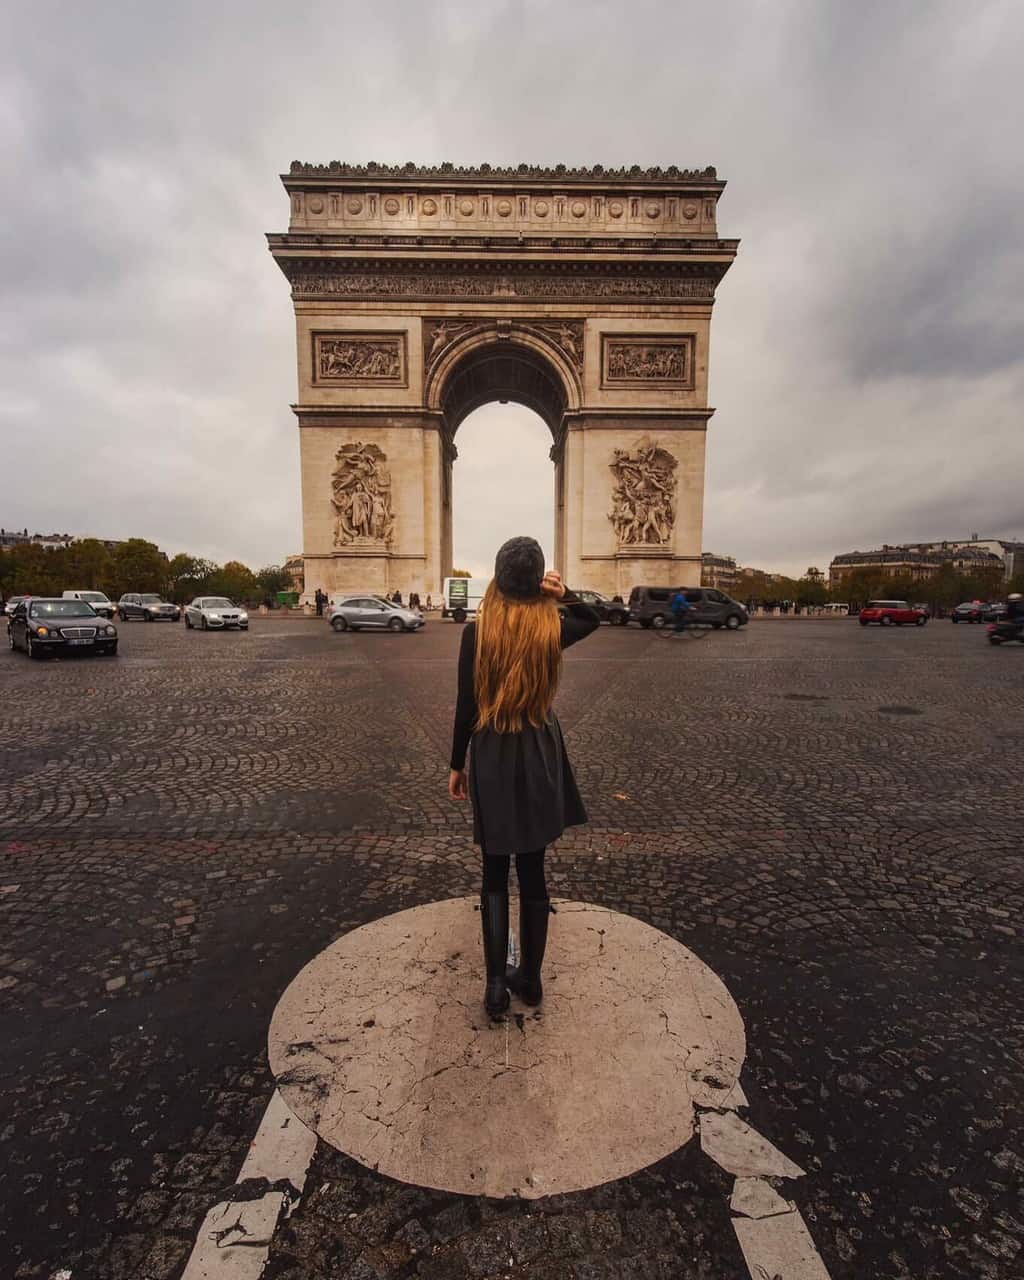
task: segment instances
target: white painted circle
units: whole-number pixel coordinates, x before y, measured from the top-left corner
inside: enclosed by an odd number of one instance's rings
[[[655,1162],[685,1144],[694,1133],[694,1106],[721,1106],[735,1087],[745,1053],[745,1034],[739,1011],[721,980],[687,948],[637,919],[593,905],[560,901],[551,922],[541,1010],[514,1004],[506,1022],[492,1025],[484,1013],[480,919],[474,898],[462,898],[412,908],[349,932],[312,960],[288,987],[275,1010],[269,1033],[269,1058],[278,1086],[291,1109],[324,1140],[366,1165],[403,1182],[465,1194],[531,1198],[579,1190],[628,1175]]]

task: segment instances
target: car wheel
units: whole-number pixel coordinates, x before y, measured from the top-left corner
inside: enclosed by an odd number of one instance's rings
[[[42,656],[39,649],[34,643],[31,634],[26,634],[25,646],[26,652],[29,658],[38,660]]]
[[[954,616],[951,616],[951,621],[954,625],[959,623],[959,619],[956,615],[952,615]]]
[[[888,616],[883,616],[880,623],[884,626],[893,626],[893,619]]]
[[[860,619],[858,624],[865,628],[869,625],[868,621],[864,619]]]
[[[201,629],[205,631],[209,629],[208,621],[205,616],[202,616],[201,621]]]
[[[343,616],[336,616],[331,621],[331,626],[334,631],[339,633],[345,631],[348,627],[347,619]]]
[[[926,624],[927,618],[923,617],[919,617],[916,621],[916,626],[922,626]]]
[[[732,614],[725,621],[725,625],[728,630],[733,631],[738,630],[741,624],[741,620],[738,615]]]
[[[651,624],[654,628],[659,629],[664,628],[667,622],[665,616],[661,614],[656,614],[651,620]]]
[[[723,623],[719,622],[713,622],[711,625],[714,630],[722,629]]]
[[[8,636],[9,647],[12,652],[16,649],[13,633],[13,630],[9,627],[8,630]]]
[[[389,620],[388,629],[393,633],[401,632],[405,629],[404,625],[400,619],[396,618]]]
[[[652,625],[652,621],[649,619],[641,619],[640,624],[643,629],[650,629]]]
[[[185,626],[186,629],[191,629],[192,625],[188,615],[186,614],[184,618]]]
[[[627,620],[627,615],[621,612],[617,612],[612,614],[610,621],[613,626],[622,626],[626,624]]]
[[[991,645],[998,646],[1001,642],[1001,638],[996,635],[992,635],[988,637]]]
[[[123,622],[127,622],[127,615],[123,609],[120,610],[118,615],[120,620]]]

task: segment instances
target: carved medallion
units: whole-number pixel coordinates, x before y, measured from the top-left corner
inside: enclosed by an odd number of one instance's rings
[[[694,335],[606,335],[602,336],[602,385],[606,387],[636,387],[645,383],[658,388],[693,389],[693,351]]]
[[[309,210],[315,214],[323,213],[324,208],[324,201],[319,198],[314,198],[309,201]]]
[[[663,546],[671,542],[676,515],[677,459],[648,436],[639,438],[634,449],[614,449],[610,468],[613,474],[612,508],[608,515],[620,546]]]
[[[315,333],[313,337],[314,381],[319,384],[348,385],[406,385],[405,333]]]
[[[580,201],[575,201],[571,207],[571,211],[574,217],[579,218],[583,217],[586,212],[586,206],[584,202]]]
[[[332,474],[332,505],[335,515],[334,546],[378,544],[385,547],[392,543],[394,520],[392,505],[392,485],[390,471],[385,465],[387,457],[377,444],[354,442],[340,446],[335,455],[336,464]]]
[[[549,211],[549,207],[546,201],[537,201],[534,206],[534,212],[539,217],[546,217]]]
[[[459,207],[459,212],[464,216],[469,216],[473,214],[474,210],[474,205],[471,200],[465,199],[460,202]]]
[[[500,217],[508,217],[512,211],[512,205],[510,201],[506,199],[501,199],[496,204],[496,209]]]
[[[350,197],[346,203],[346,209],[350,214],[357,215],[362,212],[363,206],[362,200],[356,197]]]
[[[397,215],[400,210],[400,203],[398,199],[392,197],[384,200],[384,209],[386,213],[392,216]]]
[[[430,198],[423,200],[421,207],[423,213],[428,216],[433,216],[437,211],[437,205],[436,201]]]

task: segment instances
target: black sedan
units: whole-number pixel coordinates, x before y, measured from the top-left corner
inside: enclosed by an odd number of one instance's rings
[[[70,599],[35,597],[19,604],[10,619],[8,626],[9,645],[12,650],[23,649],[32,659],[74,652],[108,655],[116,654],[118,641],[116,628],[99,615],[87,602]]]
[[[986,602],[978,601],[960,603],[950,614],[951,620],[954,624],[962,622],[975,623],[980,623],[984,621],[984,612],[987,607]]]
[[[624,602],[610,599],[595,591],[585,590],[580,590],[575,593],[580,600],[587,604],[597,612],[601,622],[607,622],[613,625],[625,626],[629,619],[629,611]]]

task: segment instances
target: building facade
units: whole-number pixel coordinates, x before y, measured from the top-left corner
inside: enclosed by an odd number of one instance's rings
[[[701,585],[720,588],[727,591],[736,584],[738,576],[737,563],[733,557],[719,555],[709,552],[703,552],[701,558]]]
[[[951,564],[957,571],[965,574],[990,569],[998,569],[1004,577],[1009,577],[1005,559],[979,542],[970,542],[962,544],[944,543],[899,545],[884,545],[880,549],[865,552],[855,551],[836,556],[830,564],[829,581],[832,588],[840,587],[854,571],[864,569],[874,570],[892,576],[905,576],[920,581],[925,581],[935,576],[945,564]]]
[[[634,585],[698,579],[701,557],[710,328],[716,288],[735,257],[738,241],[719,238],[716,207],[725,185],[712,170],[491,168],[295,164],[281,177],[290,201],[289,230],[268,236],[270,251],[290,283],[296,327],[305,589],[437,592],[452,569],[452,475],[458,426],[472,411],[492,401],[514,401],[535,410],[551,431],[555,517],[554,562],[569,580],[624,597]]]

